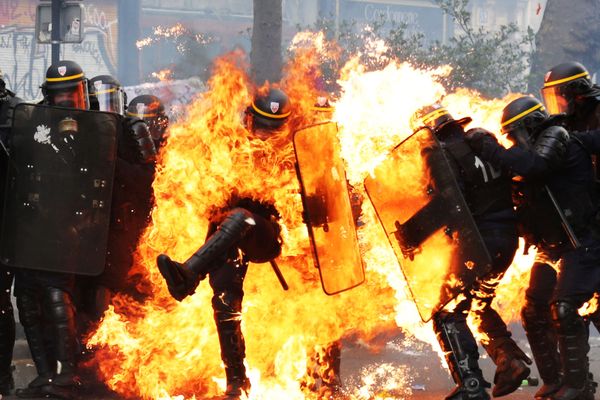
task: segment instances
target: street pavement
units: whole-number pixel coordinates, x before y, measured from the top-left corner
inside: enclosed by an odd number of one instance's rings
[[[439,358],[427,345],[417,342],[407,347],[404,336],[398,335],[379,344],[379,351],[374,351],[372,343],[366,344],[356,340],[343,342],[342,361],[342,376],[345,392],[353,393],[360,387],[364,390],[360,393],[368,393],[372,398],[376,395],[387,400],[397,399],[440,400],[454,387],[448,372],[442,368]],[[15,362],[16,367],[15,378],[17,387],[24,387],[35,375],[35,370],[30,359],[25,341],[21,338],[16,345]],[[590,367],[595,377],[600,377],[600,338],[593,328],[594,334],[590,339]],[[523,386],[514,393],[502,399],[517,400],[532,399],[537,387]],[[493,380],[494,367],[488,356],[482,356],[480,363],[486,377],[489,381]],[[521,327],[513,324],[511,328],[518,344],[531,354]],[[83,394],[81,399],[90,400],[120,399],[118,396],[95,397]],[[1,400],[16,400],[16,396],[6,396]],[[390,381],[403,382],[399,384],[388,386]],[[532,376],[538,377],[535,367],[532,371]],[[480,348],[480,354],[486,353]],[[364,400],[370,397],[359,397]],[[353,396],[348,398],[359,398]]]

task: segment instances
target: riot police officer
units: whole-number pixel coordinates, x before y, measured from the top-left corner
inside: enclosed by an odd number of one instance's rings
[[[115,113],[121,115],[125,115],[125,110],[127,102],[127,97],[121,84],[117,79],[110,75],[98,75],[89,80],[88,84],[88,88],[90,103],[90,109],[95,110]]]
[[[227,381],[226,398],[237,399],[244,392],[249,393],[250,385],[244,364],[245,354],[245,343],[241,327],[243,291],[243,283],[249,262],[264,263],[277,257],[281,251],[280,227],[277,221],[280,217],[279,213],[272,204],[248,198],[240,198],[233,193],[226,207],[214,213],[210,221],[207,241],[185,263],[178,263],[163,254],[158,257],[157,262],[159,270],[166,282],[170,293],[176,300],[181,301],[188,296],[193,294],[200,281],[209,276],[209,282],[213,290],[212,304]],[[256,96],[246,111],[246,124],[249,131],[260,139],[265,140],[276,132],[282,130],[291,110],[287,95],[279,89],[272,88]]]
[[[6,266],[0,265],[0,395],[8,395],[14,387],[14,382],[12,376],[11,366],[15,337],[15,323],[13,309],[11,301],[11,288],[13,281],[13,271]],[[0,152],[0,211],[3,203],[5,177],[8,164],[6,148],[7,150],[9,140],[10,128],[12,121],[12,111],[15,105],[23,101],[6,88],[6,84],[0,72],[0,138],[3,148]]]
[[[491,306],[497,284],[511,263],[518,245],[515,214],[512,208],[510,178],[478,158],[465,141],[465,132],[463,127],[472,120],[468,117],[456,121],[441,105],[436,104],[419,109],[411,118],[411,126],[415,129],[423,126],[431,128],[435,132],[450,163],[482,238],[492,259],[492,270],[482,278],[476,280],[472,288],[464,294],[467,299],[460,301],[453,311],[441,310],[433,318],[437,338],[446,356],[453,378],[458,386],[446,399],[485,399],[490,398],[485,389],[488,384],[484,379],[477,361],[479,356],[476,342],[466,323],[466,317],[470,311],[476,313],[481,322],[479,329],[487,338],[483,345],[497,367],[494,379],[493,395],[497,397],[506,395],[515,391],[530,371],[526,364],[532,363],[512,339],[505,323]],[[471,311],[471,304],[474,299],[480,301],[480,307]]]
[[[592,83],[589,72],[584,66],[576,62],[567,62],[555,66],[546,73],[543,87],[541,91],[542,98],[550,114],[566,113],[565,125],[568,131],[586,131],[600,128],[600,87]]]
[[[142,119],[148,126],[157,151],[160,149],[165,139],[166,139],[165,134],[169,124],[169,119],[165,111],[164,105],[160,99],[153,95],[140,95],[131,100],[131,101],[127,107],[127,116]]]
[[[587,354],[589,350],[586,324],[576,310],[598,290],[600,283],[600,272],[597,267],[600,260],[600,242],[594,234],[597,209],[592,163],[590,153],[600,151],[600,143],[595,135],[569,135],[560,124],[561,116],[549,117],[541,103],[533,97],[524,96],[508,104],[503,111],[502,128],[517,145],[506,150],[496,142],[494,137],[481,131],[471,132],[470,141],[481,157],[496,166],[526,179],[526,185],[519,192],[523,194],[518,204],[525,236],[537,247],[540,254],[536,259],[522,312],[523,323],[544,385],[536,394],[536,398],[549,398],[557,400],[593,399],[593,390],[589,383]],[[558,278],[550,267],[560,260]]]
[[[74,274],[24,269],[20,268],[16,271],[15,286],[15,294],[20,317],[38,375],[25,389],[17,390],[17,396],[27,398],[45,396],[71,397],[79,384],[76,365],[79,344],[77,339],[75,319],[75,310],[72,299],[74,280]],[[80,66],[72,61],[60,61],[47,69],[45,82],[41,85],[45,103],[49,105],[85,110],[89,109],[89,105],[87,80]],[[44,321],[47,321],[51,334],[49,339]]]

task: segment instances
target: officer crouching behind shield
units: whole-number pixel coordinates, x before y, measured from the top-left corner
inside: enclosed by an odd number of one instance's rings
[[[17,396],[23,398],[46,397],[72,398],[79,383],[76,364],[79,345],[76,332],[75,311],[72,298],[74,287],[74,274],[68,273],[18,268],[15,274],[15,293],[20,318],[38,375],[26,388],[17,390]],[[62,61],[48,68],[42,89],[45,105],[56,106],[84,110],[89,109],[87,86],[83,71],[77,63],[70,61]],[[49,166],[73,162],[76,130],[73,124],[75,120],[67,120],[63,125],[65,130],[54,134],[43,123],[38,130],[36,140],[41,145],[46,145],[49,151],[40,162],[49,164],[31,165],[32,173],[37,173],[36,168],[44,169]],[[50,196],[59,195],[66,197],[66,193],[55,193]],[[49,192],[42,192],[42,197]],[[29,251],[37,252],[36,248]]]
[[[493,396],[498,397],[507,395],[515,391],[529,374],[530,370],[527,366],[531,361],[512,339],[505,323],[491,306],[497,284],[511,263],[518,245],[516,222],[511,199],[510,177],[495,170],[488,164],[481,161],[466,143],[464,127],[472,118],[456,120],[440,105],[435,104],[418,110],[411,119],[411,126],[415,129],[428,126],[435,133],[450,164],[474,220],[492,260],[492,270],[474,282],[473,286],[462,293],[466,297],[451,311],[443,309],[433,316],[433,325],[440,345],[445,354],[452,376],[458,387],[445,398],[454,400],[489,399],[486,388],[489,384],[485,381],[477,361],[479,356],[476,342],[466,322],[467,314],[474,311],[481,321],[479,328],[489,338],[483,345],[497,367],[494,379]],[[481,306],[471,311],[471,303],[477,299]]]
[[[561,125],[564,116],[549,116],[540,102],[532,97],[524,96],[508,104],[503,111],[502,130],[517,144],[509,149],[502,148],[492,135],[482,130],[469,131],[469,143],[476,153],[496,167],[526,179],[519,189],[518,210],[524,236],[537,247],[539,254],[533,267],[522,313],[522,320],[539,371],[544,383],[534,397],[541,399],[567,400],[594,398],[594,389],[589,380],[588,339],[587,327],[577,310],[600,289],[600,243],[595,216],[598,212],[591,155],[600,153],[600,132],[569,134]],[[558,263],[558,277],[548,265]]]
[[[184,263],[175,262],[163,254],[158,257],[157,262],[159,270],[166,282],[171,296],[180,301],[193,294],[200,282],[209,276],[209,283],[213,290],[212,304],[226,376],[227,385],[225,399],[239,399],[243,392],[248,394],[250,389],[250,381],[247,376],[244,364],[245,354],[245,340],[241,329],[243,290],[243,284],[249,262],[262,263],[275,259],[281,252],[280,226],[278,222],[280,215],[273,205],[269,203],[245,197],[241,199],[233,192],[227,207],[212,213],[206,242]],[[279,89],[272,88],[256,96],[246,111],[246,126],[251,133],[260,139],[265,140],[283,130],[287,119],[291,113],[288,96]],[[272,111],[273,104],[277,104],[276,111]]]

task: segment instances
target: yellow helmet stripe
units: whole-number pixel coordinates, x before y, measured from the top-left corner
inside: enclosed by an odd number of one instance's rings
[[[56,82],[72,80],[80,78],[84,76],[83,72],[82,74],[81,72],[80,74],[62,77],[54,78],[46,78],[46,81],[49,82]]]
[[[333,107],[325,107],[313,106],[312,109],[316,111],[333,111]]]
[[[110,89],[98,91],[94,93],[90,94],[91,95],[96,95],[101,94],[112,93],[116,91],[117,89],[115,88],[111,88],[113,89]]]
[[[542,104],[536,104],[536,105],[525,111],[517,115],[501,124],[502,128],[509,124],[518,120],[522,118],[532,112],[538,109],[540,109],[544,112],[544,108]]]
[[[139,118],[152,117],[157,117],[158,115],[157,113],[153,113],[149,114],[144,113],[140,114],[134,113],[127,111],[126,115]]]
[[[425,125],[429,125],[429,122],[433,121],[441,116],[448,114],[449,114],[447,110],[444,108],[439,108],[429,113],[422,117],[421,116],[421,120]]]
[[[279,114],[281,115],[267,113],[261,110],[256,106],[254,102],[252,102],[252,107],[254,111],[263,116],[274,119],[282,119],[288,117],[291,113],[291,111],[288,112],[284,114]]]
[[[579,78],[584,77],[590,78],[588,72],[584,72],[579,74],[578,74],[565,78],[552,81],[548,82],[545,82],[544,87],[549,87],[557,85],[566,82],[574,80]]]

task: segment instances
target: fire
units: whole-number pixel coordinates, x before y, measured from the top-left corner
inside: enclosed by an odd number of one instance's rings
[[[389,242],[364,192],[362,182],[392,148],[411,133],[408,124],[410,116],[420,107],[440,99],[458,118],[468,112],[475,120],[496,131],[498,126],[492,123],[505,103],[506,99],[480,104],[480,108],[463,108],[460,102],[478,99],[471,91],[447,94],[439,80],[449,69],[419,70],[405,64],[392,62],[381,71],[367,72],[355,61],[348,65],[339,83],[342,88],[335,114],[349,181],[363,197],[359,242],[366,266],[367,284],[335,296],[324,296],[310,254],[308,235],[301,216],[302,207],[295,173],[293,148],[288,133],[263,141],[252,137],[242,124],[242,117],[255,89],[247,76],[239,54],[232,54],[218,60],[206,94],[190,105],[185,119],[171,128],[167,143],[159,156],[159,165],[153,186],[156,202],[150,225],[144,234],[137,249],[134,274],[144,277],[139,287],[149,295],[142,305],[123,295],[118,295],[88,345],[96,347],[100,372],[109,386],[122,395],[145,399],[180,399],[203,398],[221,393],[224,387],[224,376],[211,306],[212,292],[207,282],[201,282],[195,294],[178,304],[171,298],[155,265],[156,255],[166,253],[179,262],[185,260],[204,242],[211,210],[225,205],[232,193],[273,202],[282,216],[284,247],[278,262],[290,286],[285,293],[267,265],[251,265],[244,286],[243,329],[246,341],[247,364],[252,385],[251,399],[281,398],[294,399],[317,398],[317,394],[301,389],[315,349],[338,340],[347,332],[353,332],[367,343],[371,336],[395,325],[406,334],[437,346],[431,325],[422,323]],[[293,102],[294,110],[289,129],[294,130],[313,122],[316,118],[310,109],[320,92],[317,83],[320,50],[299,48],[281,83]],[[409,394],[409,368],[391,373],[383,365],[364,371],[357,389],[345,394],[349,399],[387,398]],[[383,389],[372,388],[375,376]]]
[[[152,72],[151,76],[158,79],[162,81],[170,80],[172,76],[173,72],[171,69],[164,69],[157,72]]]

